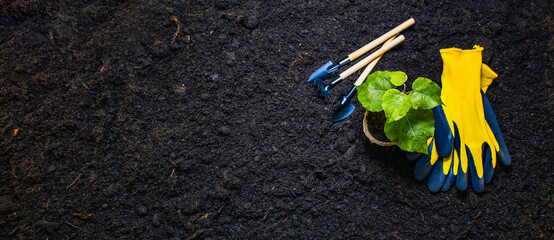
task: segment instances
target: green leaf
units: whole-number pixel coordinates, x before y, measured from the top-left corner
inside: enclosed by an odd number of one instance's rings
[[[412,86],[412,90],[409,94],[409,98],[414,109],[430,109],[438,105],[442,104],[441,97],[440,98],[441,93],[441,89],[439,86],[429,79],[421,77],[418,77],[414,82]]]
[[[392,141],[395,141],[400,148],[405,151],[414,152],[427,153],[427,140],[433,136],[434,130],[433,112],[430,110],[419,110],[411,109],[406,115],[406,116],[397,121],[386,122],[384,128],[386,136]]]
[[[396,86],[400,86],[404,84],[406,81],[408,77],[407,76],[404,72],[398,71],[392,71],[394,72],[389,72],[389,78],[390,82]]]
[[[404,117],[411,108],[411,104],[408,95],[402,94],[399,90],[395,89],[389,89],[384,95],[382,99],[382,105],[387,121],[396,121]]]
[[[359,102],[368,110],[374,112],[378,112],[383,110],[382,105],[382,98],[386,91],[394,87],[389,80],[390,76],[387,72],[378,71],[373,73],[368,76],[365,82],[357,87],[358,97]]]

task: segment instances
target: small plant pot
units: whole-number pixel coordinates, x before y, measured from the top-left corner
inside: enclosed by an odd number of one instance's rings
[[[383,112],[374,113],[366,110],[363,120],[363,130],[365,135],[371,143],[379,145],[384,147],[389,146],[394,146],[398,144],[395,142],[386,142],[379,140],[370,132],[373,131],[377,137],[382,139],[386,139],[386,135],[383,131],[384,127],[384,124],[386,120]]]

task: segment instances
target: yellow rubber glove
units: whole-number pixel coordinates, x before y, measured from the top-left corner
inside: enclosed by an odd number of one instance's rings
[[[472,50],[463,50],[456,48],[442,49],[440,52],[443,60],[442,87],[441,97],[444,103],[444,111],[454,136],[454,148],[451,156],[452,172],[457,175],[456,184],[459,189],[467,189],[467,173],[471,173],[471,180],[474,191],[481,192],[484,188],[484,158],[490,157],[493,169],[496,165],[497,154],[500,150],[499,144],[485,117],[484,100],[481,91],[482,86],[485,91],[488,86],[497,75],[488,67],[482,64],[482,47],[476,46]],[[445,164],[442,169],[446,169]]]
[[[477,193],[484,190],[484,182],[490,182],[496,165],[497,154],[504,165],[509,165],[511,161],[491,106],[484,93],[497,75],[486,65],[481,63],[481,47],[476,46],[473,50],[464,50],[453,48],[440,50],[444,61],[444,68],[442,77],[443,85],[441,97],[445,105],[441,107],[445,112],[435,111],[435,122],[442,116],[448,118],[443,122],[448,122],[448,127],[454,136],[453,148],[448,149],[452,142],[429,139],[429,154],[421,156],[417,161],[414,174],[417,179],[423,179],[431,172],[428,183],[430,191],[447,190],[455,181],[458,189],[465,190],[467,186],[468,171],[470,171],[473,188]],[[437,153],[437,144],[442,150]],[[441,126],[436,122],[436,128]],[[445,157],[439,160],[439,155]],[[445,135],[444,130],[441,135]]]

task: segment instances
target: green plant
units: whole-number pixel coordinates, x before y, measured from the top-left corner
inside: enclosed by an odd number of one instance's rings
[[[427,140],[433,136],[434,130],[434,122],[432,108],[442,104],[440,96],[441,88],[431,80],[426,78],[420,77],[415,80],[412,85],[412,91],[406,92],[406,81],[408,77],[404,72],[398,71],[377,71],[367,77],[366,81],[357,87],[359,102],[368,110],[374,112],[384,111],[386,118],[384,129],[387,138],[396,143],[404,151],[427,153]],[[396,88],[403,86],[402,92]]]

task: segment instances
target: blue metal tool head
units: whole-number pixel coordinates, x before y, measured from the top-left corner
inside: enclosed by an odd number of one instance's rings
[[[343,105],[339,106],[339,108],[333,113],[332,120],[334,122],[338,122],[343,120],[347,117],[355,110],[355,106],[352,103],[348,102]]]
[[[341,99],[339,107],[335,111],[332,117],[332,121],[334,122],[338,122],[343,120],[347,117],[355,110],[355,106],[350,102],[356,91],[357,87],[358,86],[354,85],[347,95],[343,96]]]
[[[308,81],[310,83],[314,82],[317,79],[321,80],[319,81],[324,81],[332,76],[332,72],[336,70],[337,68],[334,66],[338,65],[331,61],[328,62],[318,69],[313,73],[311,75]]]
[[[329,96],[329,90],[330,86],[331,85],[328,84],[324,85],[325,86],[319,88],[325,100],[327,100]]]
[[[316,79],[313,83],[319,88],[317,89],[321,91],[324,88],[326,84],[321,80],[320,79]]]

